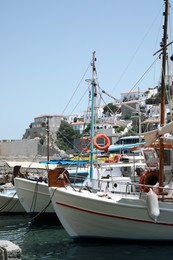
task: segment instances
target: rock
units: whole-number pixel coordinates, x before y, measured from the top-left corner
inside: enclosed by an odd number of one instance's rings
[[[20,260],[21,258],[21,252],[22,252],[20,248],[20,247],[9,241],[5,240],[0,240],[0,259],[5,260]]]

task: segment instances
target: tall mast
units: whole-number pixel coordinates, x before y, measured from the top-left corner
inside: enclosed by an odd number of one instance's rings
[[[161,89],[161,106],[160,104],[161,114],[160,123],[161,127],[164,126],[165,122],[165,83],[166,69],[167,51],[167,39],[168,21],[168,10],[169,0],[164,0],[165,4],[165,12],[163,13],[164,17],[163,35],[162,44],[162,70]],[[164,147],[163,138],[160,138],[160,163],[159,186],[162,187],[163,187],[163,183],[164,161]]]
[[[92,65],[92,73],[91,90],[91,101],[92,99],[91,106],[91,133],[90,140],[91,138],[90,147],[90,177],[92,180],[93,174],[93,150],[94,148],[93,144],[94,132],[94,127],[95,111],[95,99],[97,94],[96,91],[96,81],[95,76],[96,70],[95,63],[96,59],[95,55],[95,51],[93,52]]]
[[[47,117],[46,125],[47,139],[47,162],[49,162],[49,154],[50,146],[49,148],[50,144],[50,135],[49,122],[49,118]]]

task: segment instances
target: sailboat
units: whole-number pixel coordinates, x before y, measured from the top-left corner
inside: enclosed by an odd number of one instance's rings
[[[91,182],[94,190],[105,189],[109,185],[109,181],[111,180],[111,184],[109,188],[115,192],[122,191],[126,191],[126,184],[131,182],[132,178],[136,178],[135,173],[136,167],[140,168],[141,167],[145,168],[145,163],[140,160],[134,164],[134,161],[127,163],[122,162],[118,163],[118,157],[116,162],[114,155],[114,161],[102,162],[97,159],[97,161],[95,160],[94,151],[94,143],[89,141],[90,145],[91,155],[90,157],[84,160],[79,159],[73,160],[72,159],[68,160],[63,159],[61,160],[49,160],[49,154],[47,154],[47,161],[40,162],[39,166],[46,168],[46,171],[50,170],[49,174],[53,178],[59,173],[68,172],[68,181],[78,187],[79,189],[87,186],[91,186]],[[22,176],[19,170],[14,177],[14,182],[16,190],[19,200],[21,204],[25,210],[30,216],[45,217],[56,215],[50,197],[47,180],[47,172],[42,179],[40,175],[36,177],[27,176],[26,174]],[[102,134],[98,134],[94,137],[94,128],[92,123],[92,127],[91,131],[92,135],[90,140],[95,139],[95,145],[98,149],[105,150],[109,147],[110,141],[106,135]],[[92,64],[93,70],[93,79],[94,77],[92,93],[93,98],[96,94],[95,83],[95,53],[94,51]],[[100,146],[96,143],[100,136],[107,141],[106,145]],[[94,103],[93,101],[91,111],[94,111]],[[94,121],[94,112],[92,116],[92,121]],[[102,178],[102,182],[99,181],[99,178]],[[91,180],[95,178],[95,181]],[[49,141],[49,136],[47,138]]]
[[[148,171],[142,175],[138,184],[134,183],[127,183],[127,188],[126,192],[114,192],[109,190],[110,182],[106,190],[102,191],[96,191],[91,189],[74,187],[69,181],[67,172],[60,171],[54,173],[54,179],[51,171],[49,175],[49,191],[55,211],[64,228],[70,236],[75,239],[89,238],[139,240],[173,240],[173,188],[172,178],[166,186],[164,183],[164,151],[165,139],[163,135],[165,132],[164,129],[160,136],[157,134],[154,135],[159,142],[159,158],[150,156],[155,153],[148,147],[145,148],[145,158],[151,159]],[[162,61],[162,75],[161,126],[163,126],[165,120],[164,116],[165,84],[165,71],[167,51],[167,27],[169,0],[164,0],[165,5],[164,20],[164,28],[163,45],[161,49]],[[90,176],[92,180],[92,160],[93,156],[92,152],[93,146],[91,142],[91,162]],[[91,81],[92,93],[94,99],[95,80]],[[91,127],[91,140],[93,140],[95,130]],[[152,183],[151,179],[157,177],[157,181]],[[137,188],[128,190],[129,185]],[[95,62],[95,52],[93,55],[93,65]],[[92,122],[93,124],[94,113],[92,111]]]
[[[91,167],[87,160],[74,161],[70,160],[52,160],[39,163],[39,167],[45,169],[44,175],[40,174],[35,175],[21,174],[20,169],[18,169],[14,175],[15,190],[17,194],[18,198],[26,213],[27,213],[31,216],[41,216],[41,217],[54,215],[55,213],[54,208],[51,202],[48,186],[47,177],[47,170],[54,174],[58,170],[68,172],[68,177],[70,182],[76,186],[80,186],[91,185],[90,175],[90,171]],[[102,163],[101,166],[97,164],[92,170],[92,176],[96,179],[98,175],[104,177],[104,183],[100,184],[96,180],[93,186],[96,190],[101,184],[102,188],[107,186],[107,179],[113,176],[116,183],[115,191],[119,191],[125,189],[125,184],[131,181],[131,178],[135,178],[135,173],[136,167],[138,168],[142,167],[145,168],[145,163],[141,162],[133,163],[113,163]],[[125,176],[127,171],[129,171],[131,175]],[[21,166],[15,166],[16,168]],[[31,168],[27,168],[28,171]]]

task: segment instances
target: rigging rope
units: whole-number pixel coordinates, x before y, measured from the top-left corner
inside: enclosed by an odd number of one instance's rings
[[[138,46],[136,50],[132,56],[129,62],[125,68],[120,76],[120,77],[113,88],[111,92],[112,93],[113,93],[115,89],[118,85],[121,80],[124,76],[129,67],[132,63],[132,62],[134,59],[137,53],[144,42],[144,41],[147,37],[153,26],[155,21],[157,20],[155,19],[159,16],[160,18],[160,13],[163,9],[164,3],[155,17],[151,25],[150,27],[149,25],[149,27],[141,41]]]
[[[37,200],[38,184],[38,181],[36,181],[36,183],[34,191],[33,199],[31,204],[30,211],[31,213],[35,211],[35,208]]]
[[[72,96],[67,104],[64,109],[62,113],[63,114],[64,114],[71,101],[78,89],[81,84],[81,83],[83,80],[87,72],[90,67],[90,64],[89,64],[84,74],[78,84],[73,94],[72,95]]]
[[[13,195],[13,196],[10,197],[8,201],[3,204],[0,208],[0,211],[2,211],[9,206],[10,206],[9,210],[7,211],[9,212],[13,209],[17,202],[17,200],[12,204],[11,204],[13,200],[14,196],[15,198],[16,193],[16,191]]]

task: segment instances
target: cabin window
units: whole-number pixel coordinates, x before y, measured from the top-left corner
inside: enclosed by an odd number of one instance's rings
[[[148,167],[154,167],[158,166],[159,159],[160,158],[156,157],[155,151],[153,150],[144,150],[143,153],[144,151],[144,156]]]
[[[164,165],[170,165],[171,164],[170,159],[170,150],[168,150],[164,149]],[[160,150],[158,149],[156,149],[156,151],[158,155],[159,158],[160,156],[159,157],[160,154]]]
[[[145,160],[148,161],[153,160],[155,158],[154,155],[153,151],[151,150],[146,151],[144,152]]]

